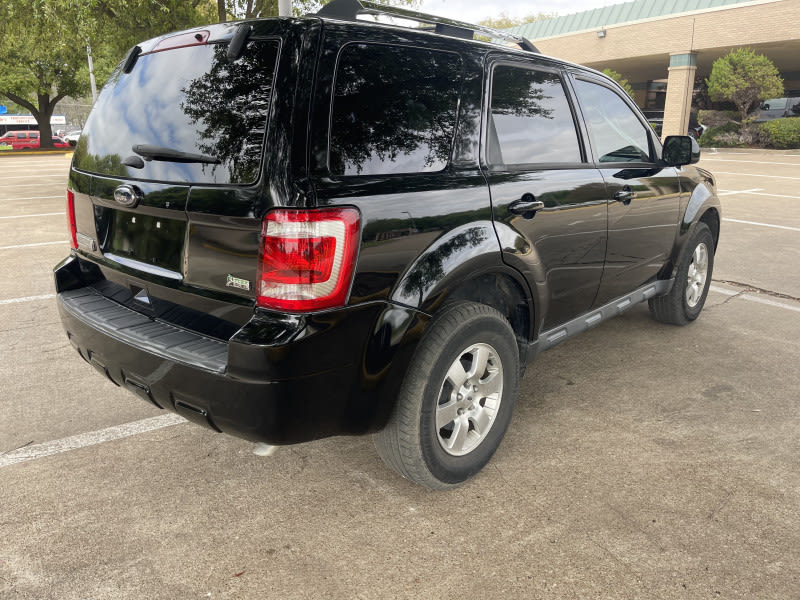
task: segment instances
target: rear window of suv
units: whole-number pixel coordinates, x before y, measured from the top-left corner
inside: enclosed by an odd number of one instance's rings
[[[141,55],[130,73],[125,74],[118,67],[98,98],[77,145],[73,164],[79,169],[93,173],[164,182],[214,184],[248,184],[258,178],[279,42],[261,40],[251,42],[241,58],[232,63],[226,57],[227,45],[200,45]],[[180,162],[138,155],[133,149],[138,144],[202,156],[204,160]]]
[[[330,139],[329,169],[335,175],[371,175],[432,172],[443,170],[449,161],[455,128],[462,73],[462,62],[459,55],[443,51],[388,45],[359,43],[345,46],[340,54],[335,82]]]

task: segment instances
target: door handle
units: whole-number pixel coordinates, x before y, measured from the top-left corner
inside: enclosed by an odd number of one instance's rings
[[[614,200],[621,202],[627,205],[635,196],[635,192],[633,192],[629,185],[625,185],[622,189],[616,192],[613,196]]]
[[[526,193],[520,199],[513,202],[508,206],[509,212],[520,215],[528,219],[533,218],[536,212],[537,211],[542,209],[545,207],[544,202],[536,200],[532,194]]]

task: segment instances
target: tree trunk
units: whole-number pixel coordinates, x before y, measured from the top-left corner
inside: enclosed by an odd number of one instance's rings
[[[217,0],[218,16],[220,23],[225,22],[227,19],[225,3],[225,0]]]
[[[55,107],[55,103],[51,102],[48,94],[38,94],[38,111],[34,115],[39,125],[40,137],[40,148],[53,148],[52,131],[50,120]]]

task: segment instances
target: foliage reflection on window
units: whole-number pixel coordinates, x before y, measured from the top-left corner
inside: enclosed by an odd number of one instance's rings
[[[581,152],[571,110],[560,78],[557,74],[501,65],[494,69],[492,83],[491,114],[488,136],[488,159],[491,164],[566,163],[581,162]]]
[[[255,41],[250,43],[241,58],[232,63],[226,57],[227,45],[204,44],[142,55],[130,73],[123,73],[119,67],[109,79],[95,104],[76,148],[74,164],[77,168],[91,172],[149,180],[181,183],[240,184],[251,183],[258,178],[278,50],[278,41]],[[134,154],[133,146],[147,144],[195,154],[203,154],[218,158],[219,164],[156,160],[146,161],[141,168],[126,166],[124,160]]]
[[[359,175],[397,173],[435,172],[444,169],[449,159],[454,134],[462,69],[461,57],[450,53],[414,48],[388,46],[375,44],[352,44],[345,47],[340,55],[335,84],[329,161],[331,172],[338,175]]]
[[[252,43],[239,59],[231,64],[226,58],[227,46],[217,46],[214,50],[214,60],[208,72],[192,81],[183,91],[186,95],[181,107],[196,128],[199,138],[197,146],[203,153],[217,157],[230,171],[230,180],[236,182],[251,182],[257,178],[272,88],[273,73],[277,57],[277,43]]]

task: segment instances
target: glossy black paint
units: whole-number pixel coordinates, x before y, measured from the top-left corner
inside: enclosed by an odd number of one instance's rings
[[[128,388],[162,408],[172,410],[212,428],[250,440],[279,444],[295,443],[338,434],[361,434],[376,430],[388,418],[404,369],[424,328],[425,317],[412,310],[374,302],[321,314],[301,317],[258,310],[247,323],[227,339],[227,359],[224,373],[212,372],[197,365],[166,359],[142,347],[134,347],[99,331],[89,319],[72,314],[60,303],[60,317],[71,343],[81,356],[115,383]],[[86,262],[71,256],[54,269],[58,293],[87,286]],[[108,282],[101,279],[93,288],[108,294]]]
[[[719,204],[709,175],[693,167],[669,167],[660,157],[661,145],[652,134],[653,161],[644,165],[598,163],[570,82],[577,72],[597,79],[601,75],[531,53],[498,50],[495,46],[383,25],[304,18],[255,21],[249,38],[280,41],[257,178],[237,186],[206,181],[157,181],[139,177],[133,167],[113,176],[79,159],[70,172],[69,186],[75,191],[78,231],[98,241],[97,251],[81,247],[54,269],[57,292],[89,287],[142,315],[227,344],[225,373],[210,373],[194,365],[165,359],[98,333],[91,324],[62,309],[61,316],[71,341],[85,359],[119,384],[150,401],[213,428],[251,440],[288,444],[336,434],[359,434],[380,429],[388,419],[411,358],[433,315],[448,301],[468,300],[492,305],[511,321],[523,357],[540,335],[650,281],[668,280],[684,241],[700,218],[719,226]],[[450,150],[438,172],[367,174],[331,167],[330,145],[337,71],[344,48],[354,45],[387,46],[444,53],[454,57],[448,71],[459,94]],[[361,216],[361,246],[347,306],[311,315],[285,314],[254,308],[262,218],[273,207],[318,207],[334,205],[357,206]],[[581,161],[573,164],[537,164],[500,168],[486,160],[486,128],[492,64],[522,64],[560,74],[572,111]],[[114,202],[114,190],[121,184],[137,185],[143,199],[129,210]],[[344,140],[346,157],[375,152],[373,139],[355,136]],[[211,43],[232,38],[236,25],[209,26]],[[107,257],[122,247],[137,264],[121,263]],[[543,203],[541,209],[514,212],[519,201]],[[253,283],[249,290],[227,286],[228,276]],[[402,113],[402,105],[377,96],[372,100]],[[143,288],[152,302],[144,307],[135,297]],[[145,55],[164,38],[140,44]],[[115,122],[95,120],[93,126],[112,129]],[[631,195],[616,201],[619,191]]]
[[[603,265],[606,253],[607,202],[604,182],[598,170],[588,165],[565,169],[548,169],[513,172],[492,172],[488,177],[490,183],[496,219],[510,228],[516,235],[512,244],[506,243],[503,247],[503,258],[511,266],[520,271],[531,284],[540,290],[539,326],[546,328],[574,317],[590,308],[594,302],[603,273]],[[527,195],[543,202],[545,206],[529,218],[509,212],[509,206]]]
[[[616,194],[623,190],[631,192],[631,196],[623,200],[611,200],[608,210],[608,246],[602,281],[595,305],[601,305],[632,290],[655,278],[670,255],[676,238],[681,191],[676,171],[671,167],[662,168],[652,164],[633,167],[622,165],[600,169],[607,186],[607,194],[613,199]]]

